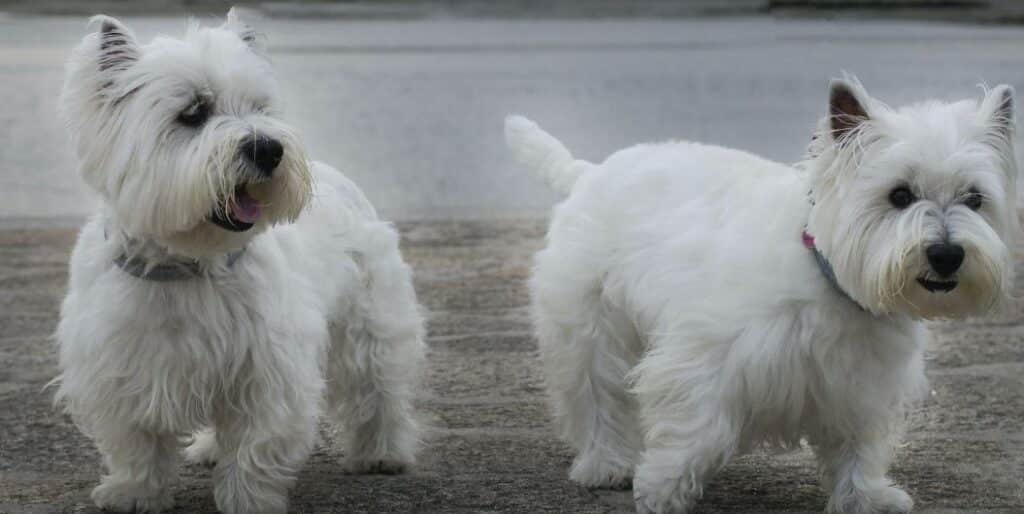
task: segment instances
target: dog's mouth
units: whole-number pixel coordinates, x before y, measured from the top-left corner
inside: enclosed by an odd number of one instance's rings
[[[940,292],[947,293],[953,290],[957,287],[958,283],[956,280],[938,281],[928,279],[920,276],[917,280],[920,285],[930,292]]]
[[[212,223],[229,231],[242,232],[252,228],[261,215],[263,207],[259,201],[251,195],[248,189],[248,184],[244,184],[235,188],[232,198],[227,204],[226,209],[215,209],[209,218]]]

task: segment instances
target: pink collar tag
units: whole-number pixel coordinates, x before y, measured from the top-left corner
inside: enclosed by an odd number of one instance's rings
[[[816,249],[815,240],[806,230],[802,232],[802,241],[804,246],[808,249],[814,250]]]

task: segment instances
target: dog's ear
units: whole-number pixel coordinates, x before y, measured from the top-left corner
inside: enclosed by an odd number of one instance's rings
[[[122,71],[138,61],[141,55],[139,47],[131,30],[117,19],[103,15],[98,15],[90,19],[90,26],[97,26],[98,50],[97,65],[101,72],[110,72],[114,73]]]
[[[229,9],[223,28],[232,31],[256,53],[261,54],[265,53],[265,40],[264,36],[253,28],[250,21],[259,18],[258,14],[251,10],[235,6]]]
[[[986,124],[997,132],[1001,137],[1011,138],[1015,127],[1014,104],[1014,90],[1011,86],[1003,84],[988,91],[981,105],[980,110]]]
[[[837,142],[870,118],[867,109],[868,99],[866,93],[858,83],[852,83],[842,79],[833,79],[830,83],[829,106],[829,124],[833,137]]]

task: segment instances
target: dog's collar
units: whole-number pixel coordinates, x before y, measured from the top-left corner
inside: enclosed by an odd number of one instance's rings
[[[172,262],[165,262],[151,265],[146,259],[122,253],[114,259],[114,263],[123,271],[136,278],[157,282],[169,282],[186,280],[203,276],[205,272],[198,260],[184,260]],[[228,254],[226,263],[228,267],[232,267],[247,249],[244,247]]]
[[[811,235],[805,229],[802,233],[802,240],[804,247],[810,250],[813,254],[817,265],[822,274],[826,279],[835,289],[841,295],[857,306],[862,310],[866,311],[866,309],[849,295],[839,284],[833,268],[826,258],[815,245],[815,238]]]
[[[157,282],[169,282],[186,280],[203,276],[206,272],[197,259],[188,259],[152,264],[146,259],[138,256],[130,255],[123,250],[113,261],[116,266],[126,273],[139,279]],[[227,254],[226,266],[231,268],[245,252],[247,247],[243,247]],[[104,227],[104,239],[108,238],[107,231]]]

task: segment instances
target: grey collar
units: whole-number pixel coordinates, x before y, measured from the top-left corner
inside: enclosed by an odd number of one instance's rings
[[[198,260],[191,259],[153,264],[143,258],[132,256],[122,252],[114,259],[114,263],[123,271],[136,278],[157,282],[169,282],[185,280],[200,277],[206,274]],[[227,266],[231,268],[244,253],[247,248],[243,248],[227,254]]]
[[[207,270],[202,266],[198,260],[188,258],[166,261],[154,264],[142,257],[130,255],[124,250],[114,259],[114,264],[127,274],[140,279],[157,282],[170,282],[186,280],[203,276],[208,274]],[[247,247],[243,247],[227,254],[226,266],[231,268],[245,252]],[[104,228],[104,239],[108,238],[107,230]]]
[[[815,245],[814,237],[804,230],[802,234],[802,240],[805,247],[812,251],[817,265],[822,274],[829,283],[837,292],[862,310],[868,312],[865,308],[850,296],[839,284],[833,268],[826,258]]]

